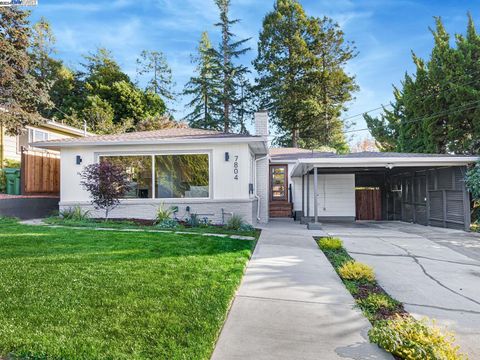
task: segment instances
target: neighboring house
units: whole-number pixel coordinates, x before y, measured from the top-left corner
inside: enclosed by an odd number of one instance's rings
[[[81,137],[91,135],[83,130],[53,121],[47,121],[36,126],[27,126],[21,135],[13,136],[7,135],[4,129],[0,127],[0,159],[16,161],[21,161],[21,155],[22,147],[27,149],[32,148],[28,145],[33,142],[45,141],[59,139]]]
[[[218,223],[224,222],[234,213],[242,216],[250,223],[267,223],[271,217],[294,216],[316,227],[318,221],[391,220],[400,220],[428,225],[468,229],[470,222],[470,198],[463,180],[466,166],[476,161],[478,157],[441,155],[383,153],[367,152],[343,155],[290,148],[268,149],[268,116],[264,111],[255,115],[255,135],[242,135],[195,129],[177,129],[35,142],[34,146],[61,152],[61,209],[79,205],[92,211],[88,193],[81,187],[79,173],[84,166],[105,159],[124,166],[130,177],[133,189],[111,215],[118,218],[154,218],[159,206],[178,206],[177,218],[186,218],[193,213]]]

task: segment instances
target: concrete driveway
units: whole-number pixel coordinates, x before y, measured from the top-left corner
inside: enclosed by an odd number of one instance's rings
[[[480,237],[476,234],[472,234],[460,231],[429,227],[397,222],[360,222],[355,224],[325,224],[323,228],[329,235],[341,237],[349,253],[356,259],[374,267],[379,283],[390,295],[404,303],[407,311],[419,318],[426,316],[436,319],[439,326],[446,326],[456,334],[457,342],[464,353],[468,354],[471,359],[480,359]]]
[[[235,360],[239,359],[274,360],[288,359],[319,360],[353,359],[358,360],[393,359],[390,355],[368,341],[367,333],[370,328],[369,322],[354,305],[354,301],[328,261],[314,241],[313,236],[323,236],[323,232],[308,231],[304,225],[295,224],[292,220],[273,220],[263,227],[262,233],[221,333],[212,360]]]

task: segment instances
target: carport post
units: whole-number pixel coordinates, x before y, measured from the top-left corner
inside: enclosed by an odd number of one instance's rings
[[[306,216],[305,215],[305,175],[302,175],[302,217]]]
[[[317,167],[314,167],[314,222],[317,223],[318,223],[318,171]]]
[[[306,180],[307,186],[307,200],[306,198],[307,203],[306,204],[306,208],[307,218],[309,218],[310,214],[310,173],[308,170],[307,175],[307,182]]]

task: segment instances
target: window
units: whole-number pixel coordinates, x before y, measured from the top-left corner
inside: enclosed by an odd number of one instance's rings
[[[29,142],[34,142],[45,141],[49,140],[49,133],[47,132],[35,129],[29,129]]]
[[[155,198],[205,198],[209,197],[209,158],[207,154],[193,154],[191,155],[159,155],[155,156]]]
[[[131,191],[126,194],[124,198],[152,198],[152,156],[102,156],[99,161],[107,161],[118,166],[124,168],[130,181]]]
[[[183,155],[150,155],[132,156],[128,155],[120,156],[101,156],[99,161],[107,161],[124,168],[129,178],[132,189],[124,198],[158,198],[162,199],[173,198],[207,198],[210,196],[209,183],[209,158],[208,154],[188,154]]]

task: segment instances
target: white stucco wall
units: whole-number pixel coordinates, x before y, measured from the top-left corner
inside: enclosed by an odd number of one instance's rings
[[[318,176],[318,215],[321,217],[355,217],[355,174],[319,175]],[[294,201],[294,210],[302,210],[302,177],[295,177],[290,180],[294,187],[293,191]],[[310,175],[310,210],[309,215],[314,216],[314,190],[313,175]],[[305,204],[305,217],[307,212],[306,203]],[[307,186],[307,180],[305,177],[305,186]],[[305,187],[305,198],[307,191]]]
[[[89,194],[81,187],[79,174],[85,166],[96,162],[100,155],[138,155],[142,154],[146,155],[168,153],[210,153],[210,198],[218,200],[252,199],[248,186],[251,180],[251,156],[248,144],[182,144],[180,145],[128,146],[110,146],[75,148],[66,148],[61,150],[61,203],[82,202],[89,201]],[[238,158],[238,181],[234,177],[234,164],[236,155]],[[82,156],[82,165],[76,165],[76,155]],[[225,152],[229,152],[230,160],[225,162]],[[142,199],[142,201],[148,201],[153,199]]]

